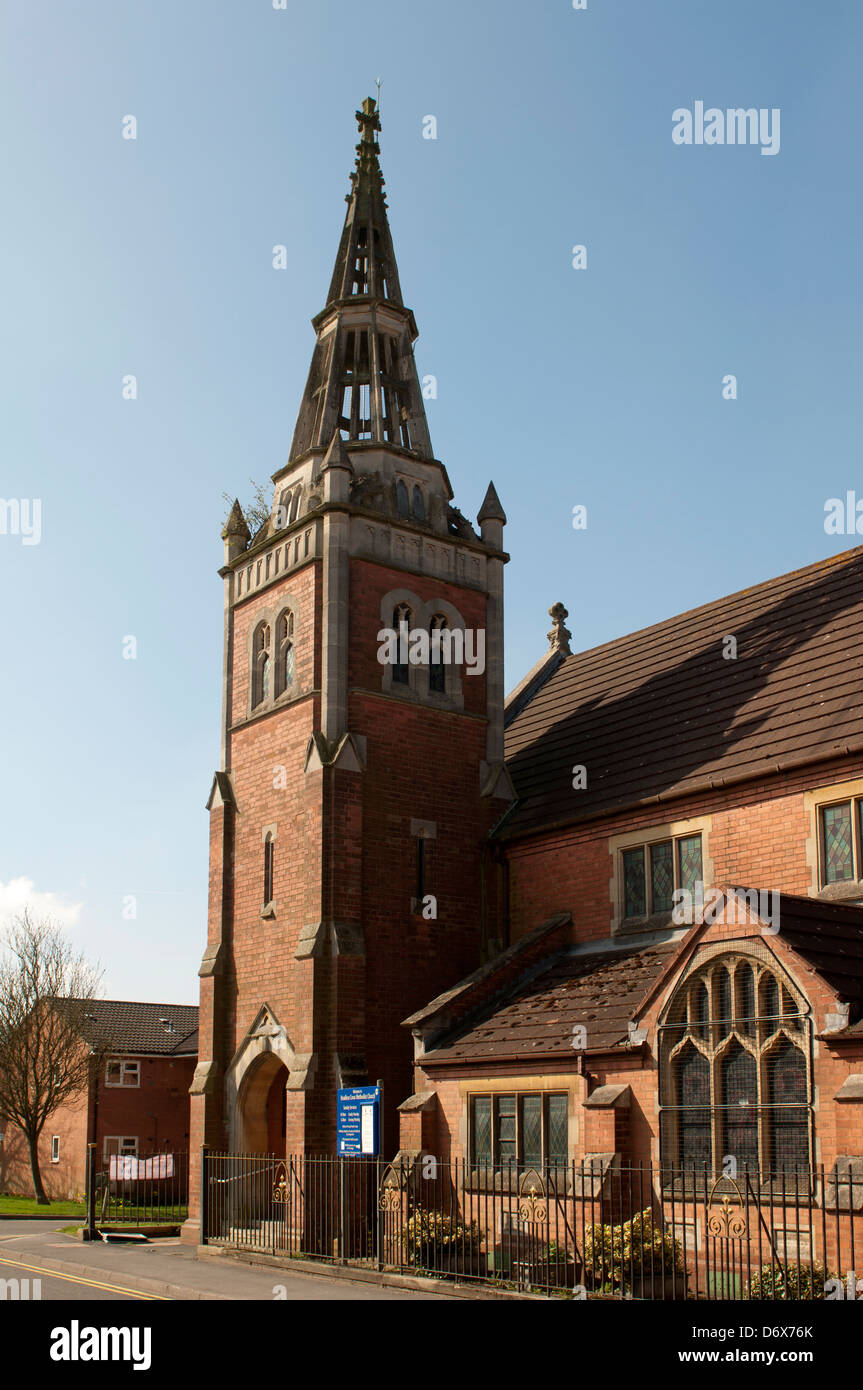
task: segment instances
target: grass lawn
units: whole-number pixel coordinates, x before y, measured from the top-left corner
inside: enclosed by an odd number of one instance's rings
[[[47,1205],[39,1205],[34,1198],[0,1194],[0,1215],[13,1215],[26,1216],[36,1214],[44,1214],[62,1216],[86,1216],[86,1203],[76,1201],[54,1201]]]

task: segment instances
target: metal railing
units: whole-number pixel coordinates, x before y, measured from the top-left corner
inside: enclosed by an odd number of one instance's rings
[[[493,1167],[423,1155],[412,1165],[358,1157],[247,1155],[204,1152],[204,1241],[276,1256],[309,1259],[447,1279],[480,1281],[513,1289],[589,1298],[760,1300],[846,1298],[858,1249],[863,1252],[863,1176],[846,1165],[842,1171],[793,1167],[765,1175],[745,1166],[734,1178],[668,1165],[619,1165],[605,1161],[523,1167]]]
[[[146,1155],[118,1155],[102,1158],[97,1166],[95,1147],[91,1147],[91,1159],[88,1186],[88,1214],[96,1229],[103,1226],[129,1227],[160,1225],[174,1226],[185,1220],[188,1214],[189,1172],[189,1155],[185,1152],[163,1152]]]

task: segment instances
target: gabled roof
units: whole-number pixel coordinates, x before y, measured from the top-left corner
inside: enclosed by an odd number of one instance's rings
[[[781,894],[780,929],[782,940],[807,962],[836,993],[838,997],[850,1004],[852,1019],[863,1010],[863,908],[853,905],[827,902],[817,899]]]
[[[107,1041],[114,1052],[125,1054],[156,1054],[168,1056],[196,1055],[198,1047],[198,1006],[104,1000],[88,1002],[83,1030],[86,1042],[104,1045]]]
[[[706,928],[702,925],[666,934],[666,938],[609,942],[607,950],[581,947],[556,952],[488,998],[483,1007],[466,1010],[460,1020],[454,1019],[421,1061],[423,1067],[469,1064],[573,1058],[573,1026],[585,1026],[585,1053],[612,1051],[629,1043],[629,1022],[638,1019],[650,997],[665,989]],[[830,1041],[863,1037],[863,932],[863,908],[781,894],[779,924],[781,940],[849,1006],[849,1027],[829,1033]],[[498,958],[502,966],[511,964],[509,952]],[[495,961],[484,967],[490,978],[494,975]],[[433,1007],[408,1021],[422,1020]],[[457,1000],[462,990],[459,985],[451,994]],[[753,915],[749,920],[756,928],[760,919]]]
[[[505,838],[685,794],[863,750],[863,684],[858,673],[863,652],[863,546],[732,595],[598,647],[568,656],[512,719],[506,737],[507,764],[521,799],[500,824],[498,835]],[[574,791],[572,769],[578,763],[587,768],[587,788]],[[725,656],[728,636],[736,640],[736,657]]]
[[[573,1027],[580,1023],[586,1028],[586,1052],[605,1051],[628,1042],[628,1024],[640,999],[671,959],[679,945],[678,941],[655,944],[636,944],[623,949],[595,952],[561,953],[549,959],[541,973],[515,987],[508,999],[498,1001],[460,1029],[454,1028],[442,1045],[422,1057],[422,1067],[465,1062],[475,1063],[557,1057],[573,1060]]]

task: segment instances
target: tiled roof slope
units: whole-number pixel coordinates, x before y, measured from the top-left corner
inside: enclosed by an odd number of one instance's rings
[[[85,1035],[88,1042],[104,1044],[108,1040],[113,1051],[125,1054],[196,1055],[198,1045],[198,1006],[102,1000],[88,1002],[85,1018]],[[173,1026],[171,1032],[162,1020]]]
[[[863,649],[863,546],[735,594],[588,651],[569,655],[525,708],[511,720],[507,733],[507,764],[521,798],[497,832],[504,838],[632,805],[659,800],[863,749],[863,692],[859,668]],[[573,791],[571,769],[578,763],[587,768],[587,789]],[[723,658],[723,638],[736,638],[737,659]],[[711,563],[710,532],[705,532],[705,563]]]
[[[476,1063],[501,1059],[559,1056],[573,1058],[572,1029],[577,1024],[585,1025],[587,1052],[613,1049],[628,1040],[628,1024],[638,1003],[679,947],[679,941],[659,944],[615,951],[559,955],[551,959],[543,972],[515,990],[508,1000],[499,1003],[460,1032],[449,1034],[443,1045],[425,1055],[422,1065],[461,1061]]]
[[[836,992],[839,998],[850,1003],[850,1019],[855,1021],[863,1009],[863,909],[855,905],[830,903],[818,899],[782,894],[780,900],[780,929],[782,940],[803,958]]]

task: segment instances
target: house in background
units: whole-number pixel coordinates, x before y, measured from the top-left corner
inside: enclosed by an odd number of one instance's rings
[[[189,1143],[190,1085],[197,1061],[197,1006],[98,1000],[89,1007],[82,1045],[101,1050],[108,1041],[113,1053],[92,1067],[88,1086],[75,1101],[59,1106],[47,1121],[40,1140],[40,1167],[45,1190],[52,1199],[81,1196],[86,1190],[87,1144],[96,1143],[97,1166],[107,1168],[111,1155],[148,1155],[158,1152],[188,1152]],[[24,1195],[34,1192],[26,1142],[20,1131],[6,1123],[0,1148],[0,1191]]]

